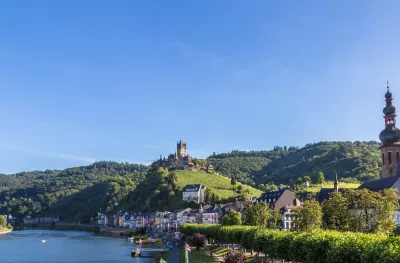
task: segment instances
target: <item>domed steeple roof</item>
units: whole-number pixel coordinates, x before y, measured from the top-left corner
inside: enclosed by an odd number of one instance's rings
[[[390,124],[383,130],[382,130],[379,136],[379,138],[383,144],[389,144],[394,143],[400,141],[400,131],[394,124]]]
[[[389,87],[387,87],[387,91],[385,95],[385,98],[392,98],[392,94],[389,90]]]
[[[385,95],[386,106],[383,110],[385,121],[385,129],[380,133],[379,137],[383,145],[391,144],[396,143],[400,141],[400,131],[396,126],[396,109],[392,104],[392,94],[389,89],[389,87],[387,84],[387,91]]]

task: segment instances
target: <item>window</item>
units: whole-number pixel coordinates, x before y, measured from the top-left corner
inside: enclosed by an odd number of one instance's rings
[[[385,165],[385,162],[384,153],[382,153],[382,164]]]
[[[391,152],[388,152],[388,162],[390,166],[392,162],[390,161],[392,161],[391,158]]]

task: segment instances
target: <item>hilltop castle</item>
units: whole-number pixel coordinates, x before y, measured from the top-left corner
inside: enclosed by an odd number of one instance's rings
[[[184,167],[188,166],[189,167],[193,166],[193,164],[191,156],[187,154],[186,148],[186,144],[181,138],[180,140],[177,144],[177,150],[174,155],[171,153],[168,157],[168,163],[170,166],[177,167]]]
[[[198,159],[194,159],[198,162],[193,162],[192,158],[187,152],[187,146],[185,142],[181,139],[177,144],[176,153],[170,153],[167,159],[160,157],[157,161],[153,162],[152,167],[165,167],[179,169],[192,171],[196,171],[203,170],[209,172],[213,172],[213,166],[208,161],[202,160],[202,162]]]

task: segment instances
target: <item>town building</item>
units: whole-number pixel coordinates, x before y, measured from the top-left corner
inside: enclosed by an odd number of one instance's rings
[[[291,204],[294,199],[296,198],[295,193],[289,190],[285,190],[281,189],[280,190],[272,191],[261,194],[260,198],[256,201],[259,202],[267,203],[272,210],[279,210],[286,206],[286,205]]]
[[[206,187],[200,184],[191,184],[185,186],[182,191],[182,197],[183,201],[194,201],[198,203],[203,202],[204,202],[205,198],[205,189]]]
[[[293,209],[297,207],[301,206],[304,204],[297,199],[294,199],[292,203],[287,205],[281,209],[282,219],[282,227],[287,230],[294,228],[295,211]]]

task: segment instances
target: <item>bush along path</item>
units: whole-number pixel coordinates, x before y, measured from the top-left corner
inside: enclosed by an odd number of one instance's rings
[[[229,226],[213,225],[191,224],[184,224],[180,226],[180,231],[189,236],[198,233],[204,234],[208,239],[212,239],[222,242],[239,244],[246,249],[251,249],[256,252],[260,252],[272,258],[305,263],[345,263],[349,262],[356,263],[396,263],[400,262],[400,237],[388,237],[383,235],[373,234],[367,234],[348,232],[327,231],[301,232],[293,232],[267,229],[259,227],[245,226]]]

